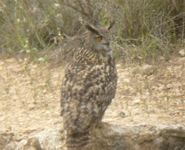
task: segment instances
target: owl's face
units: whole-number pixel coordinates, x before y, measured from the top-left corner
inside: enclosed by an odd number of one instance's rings
[[[105,28],[100,28],[98,29],[88,24],[87,26],[86,24],[86,27],[89,31],[89,36],[87,40],[88,40],[88,44],[91,45],[91,49],[106,54],[110,54],[112,52],[111,47],[111,39],[109,33],[109,31],[112,26],[111,24],[109,27]]]

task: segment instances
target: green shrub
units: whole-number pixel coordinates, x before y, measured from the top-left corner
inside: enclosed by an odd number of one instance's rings
[[[23,55],[32,59],[37,59],[41,57],[41,55],[47,55],[48,51],[52,51],[60,49],[60,51],[65,50],[60,47],[67,42],[68,38],[85,32],[80,22],[80,18],[92,24],[105,26],[107,24],[112,20],[116,22],[113,31],[113,36],[114,42],[113,44],[114,50],[118,59],[126,59],[133,60],[136,58],[144,62],[151,59],[156,60],[160,54],[166,58],[178,50],[178,48],[183,46],[184,34],[184,29],[185,5],[184,1],[178,0],[168,0],[164,1],[158,0],[119,0],[115,1],[107,0],[87,0],[83,1],[75,0],[62,0],[58,1],[46,0],[29,0],[25,1],[17,0],[3,0],[0,4],[0,52],[14,54],[14,56],[18,56]],[[62,51],[63,59],[68,53]]]

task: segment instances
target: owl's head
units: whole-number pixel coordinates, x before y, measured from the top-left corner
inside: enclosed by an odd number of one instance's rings
[[[114,23],[113,21],[111,24],[110,22],[110,25],[105,28],[97,28],[89,24],[85,24],[85,26],[88,31],[88,32],[87,36],[85,40],[86,40],[86,47],[88,47],[88,49],[92,50],[106,54],[108,54],[112,52],[110,45],[111,40],[109,32],[112,27]]]

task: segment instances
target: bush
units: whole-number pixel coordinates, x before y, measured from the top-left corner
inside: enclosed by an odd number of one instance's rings
[[[68,38],[80,34],[84,32],[83,28],[80,22],[80,18],[92,24],[104,26],[112,20],[116,22],[113,32],[114,41],[113,45],[116,56],[121,60],[133,60],[137,59],[144,62],[151,59],[156,60],[160,54],[166,58],[167,58],[179,48],[183,46],[185,18],[185,3],[181,0],[168,0],[164,1],[158,0],[119,0],[115,1],[107,0],[82,0],[84,1],[76,0],[54,0],[56,1],[48,0],[29,0],[25,1],[15,0],[3,0],[0,4],[0,30],[1,34],[0,39],[0,51],[4,53],[10,53],[19,56],[20,54],[35,60],[44,55],[48,55],[48,51],[58,50],[63,51],[62,45],[67,42]],[[63,58],[69,53],[62,52]]]
[[[185,23],[183,19],[185,16],[185,2],[178,0],[173,1],[173,0],[162,1],[158,0],[152,1],[154,0],[141,0],[137,1],[133,0],[119,0],[119,4],[120,8],[117,14],[117,18],[121,18],[117,25],[119,25],[118,29],[118,39],[119,43],[127,42],[129,45],[133,45],[127,53],[131,53],[130,55],[130,59],[136,58],[143,60],[146,58],[157,58],[162,55],[167,59],[172,52],[176,52],[177,47],[181,45],[184,38],[184,27]],[[137,46],[137,51],[135,47],[135,46]]]

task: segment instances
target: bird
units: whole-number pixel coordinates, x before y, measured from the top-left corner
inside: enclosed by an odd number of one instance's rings
[[[93,129],[101,123],[102,119],[107,108],[111,103],[115,96],[117,85],[117,72],[114,58],[113,53],[111,46],[111,37],[110,30],[114,23],[110,23],[107,27],[96,27],[86,22],[84,26],[86,30],[85,35],[83,42],[79,47],[75,48],[74,54],[72,59],[66,68],[62,84],[61,97],[61,115],[63,118],[63,126],[66,133],[66,144],[68,150],[84,150],[91,146],[91,142]]]

